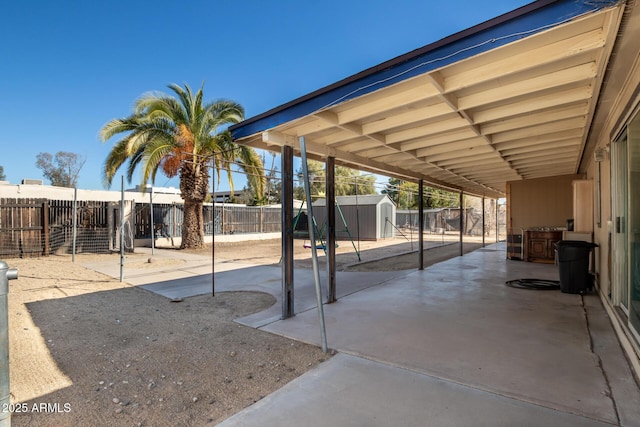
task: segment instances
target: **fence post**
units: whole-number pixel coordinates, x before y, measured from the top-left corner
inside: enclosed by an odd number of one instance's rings
[[[151,243],[151,254],[154,255],[155,244],[154,225],[153,203],[153,186],[151,186],[150,195],[150,221]]]
[[[2,407],[0,410],[0,426],[11,426],[11,421],[10,400],[9,351],[8,332],[9,334],[8,323],[8,281],[17,279],[18,273],[16,269],[10,269],[4,261],[0,261],[0,404]]]
[[[177,217],[176,219],[177,213],[177,208],[175,202],[174,201],[173,205],[172,228],[171,226],[172,232],[172,237],[176,236],[177,234]]]
[[[42,220],[43,234],[42,232],[44,256],[48,256],[50,253],[50,240],[49,217],[49,200],[45,199],[43,203],[42,211],[42,215],[43,221]]]
[[[73,212],[73,217],[72,224],[73,228],[72,233],[72,262],[75,262],[76,247],[77,233],[77,188],[74,188]]]

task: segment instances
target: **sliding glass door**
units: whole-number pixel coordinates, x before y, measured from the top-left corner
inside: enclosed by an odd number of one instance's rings
[[[612,261],[614,294],[613,295],[614,300],[628,315],[629,305],[628,268],[627,209],[628,192],[627,188],[627,131],[611,145],[612,209]]]
[[[640,335],[640,112],[632,120],[628,127],[628,186],[628,245],[629,255],[628,262],[630,303],[629,310],[629,318],[632,328],[636,332],[636,336]]]
[[[628,316],[629,326],[640,341],[640,113],[636,113],[620,136],[611,146],[612,216],[612,268],[613,294],[614,301]]]

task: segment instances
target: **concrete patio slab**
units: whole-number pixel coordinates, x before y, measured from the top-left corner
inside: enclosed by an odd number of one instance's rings
[[[324,307],[329,347],[343,352],[418,372],[472,388],[612,424],[634,425],[640,422],[640,397],[636,383],[628,384],[630,372],[610,327],[602,332],[609,345],[598,353],[594,352],[586,305],[598,307],[600,303],[596,295],[585,296],[565,294],[558,291],[530,291],[504,286],[507,280],[523,278],[558,279],[557,266],[505,260],[503,245],[493,245],[485,249],[447,261],[341,298],[338,302]],[[321,344],[317,310],[313,308],[292,318],[268,324],[261,329],[317,345]],[[613,387],[603,369],[609,361],[623,371],[618,378],[627,378],[627,384],[617,390],[620,402],[612,400]],[[631,412],[622,416],[618,407]]]
[[[598,295],[572,295],[554,291],[531,291],[504,286],[507,280],[525,278],[558,279],[558,266],[505,260],[505,244],[495,244],[461,257],[457,257],[420,271],[370,272],[339,272],[337,278],[338,302],[324,306],[329,347],[338,351],[339,355],[227,421],[223,425],[396,425],[604,425],[640,426],[640,393]],[[317,345],[321,344],[312,271],[295,269],[295,317],[281,320],[281,268],[276,266],[252,266],[234,263],[216,263],[216,291],[258,291],[273,294],[278,302],[266,310],[237,320],[242,324]],[[205,266],[202,258],[190,258],[179,269],[151,269],[126,280],[171,299],[211,293],[211,265]]]
[[[344,354],[338,354],[331,359],[245,410],[217,425],[221,427],[232,427],[277,426],[281,427],[316,426],[366,426],[370,427],[405,426],[435,426],[439,427],[482,426],[519,426],[590,427],[610,425],[601,422],[486,392],[389,365]]]

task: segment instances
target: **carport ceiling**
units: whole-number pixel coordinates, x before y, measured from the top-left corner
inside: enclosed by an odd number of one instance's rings
[[[249,135],[243,135],[243,123],[232,128],[239,143],[272,150],[286,144],[298,148],[298,137],[304,136],[309,154],[318,158],[333,156],[338,164],[412,180],[423,179],[435,185],[472,194],[499,197],[504,196],[507,181],[546,177],[577,173],[604,76],[620,22],[623,6],[619,5],[585,13],[518,39],[440,66],[436,61],[421,64],[403,75],[393,75],[394,81],[379,89],[351,93],[314,110]],[[309,101],[314,96],[331,94],[335,87],[353,82],[362,85],[356,76],[325,89],[250,120],[250,124]],[[380,70],[377,79],[386,78]]]

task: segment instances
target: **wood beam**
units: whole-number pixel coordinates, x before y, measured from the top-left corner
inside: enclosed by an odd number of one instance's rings
[[[588,112],[589,107],[588,102],[584,101],[582,103],[548,110],[537,113],[533,113],[515,118],[502,120],[497,122],[487,123],[481,126],[481,131],[483,135],[487,135],[529,127],[533,124],[549,123],[560,120],[576,118],[577,117],[584,118]]]
[[[575,139],[581,140],[584,130],[583,128],[575,128],[567,130],[542,134],[534,134],[525,137],[514,139],[510,139],[503,142],[494,140],[494,147],[501,151],[524,147],[528,147],[532,145],[536,145],[560,141],[577,140]]]
[[[518,116],[530,113],[588,101],[593,97],[593,91],[591,85],[585,85],[578,87],[574,87],[563,90],[556,90],[552,92],[532,97],[522,100],[488,108],[478,109],[473,110],[473,117],[474,123],[479,124],[495,121]]]
[[[584,64],[554,72],[541,76],[522,81],[520,81],[460,97],[459,100],[459,108],[464,110],[475,108],[520,96],[529,95],[534,93],[570,85],[575,85],[576,82],[585,81],[592,79],[596,76],[597,70],[594,61]]]
[[[413,139],[423,137],[427,135],[450,131],[463,128],[468,128],[468,122],[464,119],[458,116],[421,126],[417,126],[409,129],[388,134],[386,140],[388,144],[407,141]]]
[[[371,93],[338,106],[337,110],[340,122],[345,123],[354,122],[390,109],[394,107],[410,104],[431,98],[438,95],[439,91],[423,76],[418,76],[405,81]]]
[[[378,120],[373,121],[362,125],[362,130],[365,134],[381,132],[426,120],[435,119],[452,113],[453,111],[449,106],[443,103],[437,103],[425,107],[413,109],[401,113],[395,114],[391,113]]]
[[[603,47],[605,43],[605,36],[602,28],[597,28],[585,33],[581,33],[569,38],[552,43],[547,43],[535,48],[528,48],[522,45],[528,44],[526,39],[521,42],[519,52],[506,55],[499,49],[480,58],[476,63],[481,61],[485,64],[475,66],[464,71],[450,75],[445,79],[448,91],[457,90],[500,78],[500,79],[530,70],[558,63],[571,57],[588,53],[595,51]]]
[[[455,131],[426,136],[398,144],[388,144],[391,145],[398,145],[400,150],[404,151],[428,147],[433,147],[445,144],[453,143],[460,141],[471,139],[476,137],[476,134],[471,130],[467,128],[463,128],[455,130]],[[484,144],[485,140],[483,138],[478,140],[480,143]]]
[[[424,153],[427,149],[421,150],[416,150],[416,154],[418,158],[425,158],[427,161],[434,162],[441,160],[448,160],[454,158],[471,156],[481,154],[495,153],[495,150],[487,145],[484,145],[466,149],[446,152],[438,154],[430,154],[425,156]]]
[[[578,149],[580,145],[580,139],[574,138],[575,139],[560,140],[547,143],[539,144],[534,144],[521,147],[513,148],[505,150],[500,150],[504,158],[515,155],[522,154],[533,153],[539,151],[544,151],[556,149],[573,148]]]
[[[526,128],[501,133],[493,136],[493,143],[498,144],[509,141],[517,140],[529,137],[565,131],[571,129],[579,129],[585,132],[586,118],[582,117],[577,117],[579,118],[567,119],[551,123],[537,125]]]

